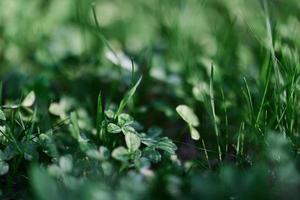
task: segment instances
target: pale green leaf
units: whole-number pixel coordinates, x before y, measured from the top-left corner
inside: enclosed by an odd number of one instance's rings
[[[119,115],[118,118],[118,124],[121,126],[129,125],[133,123],[133,119],[129,114],[123,113]]]
[[[153,148],[149,147],[145,148],[143,152],[143,156],[147,157],[151,162],[156,163],[160,162],[161,160],[161,154]]]
[[[58,103],[51,103],[49,109],[49,111],[52,115],[59,116],[62,118],[66,117],[65,116],[65,114],[64,109],[62,105]]]
[[[199,120],[197,116],[195,114],[193,110],[189,107],[185,105],[178,105],[176,109],[177,113],[181,116],[183,120],[187,122],[189,124],[195,127],[199,126]]]
[[[125,147],[121,146],[117,148],[112,151],[112,157],[116,159],[116,160],[125,161],[129,159],[129,156],[128,151]]]
[[[21,105],[24,107],[30,107],[34,104],[36,97],[35,93],[36,92],[32,91],[23,99],[25,100],[23,100]]]
[[[171,155],[174,154],[175,154],[175,150],[177,150],[177,147],[169,138],[165,137],[163,139],[162,137],[156,145],[156,148],[159,149],[160,149],[166,152]]]
[[[59,165],[61,169],[65,172],[69,172],[71,171],[73,167],[73,164],[72,157],[69,155],[65,156],[60,157],[59,161]]]
[[[120,133],[121,132],[121,128],[117,125],[112,123],[109,123],[107,127],[107,131],[110,133],[117,134],[115,133]]]
[[[200,139],[200,135],[198,131],[192,126],[191,125],[189,126],[191,137],[193,140],[199,140]]]
[[[125,134],[125,141],[128,148],[130,152],[132,152],[136,150],[140,147],[141,143],[141,141],[139,137],[135,134],[131,132],[129,132]]]

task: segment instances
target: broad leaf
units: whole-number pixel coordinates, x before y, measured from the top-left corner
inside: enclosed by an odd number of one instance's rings
[[[30,107],[34,104],[36,96],[35,95],[34,91],[31,91],[25,98],[24,100],[23,100],[21,105],[24,107]]]
[[[145,148],[143,152],[143,156],[147,157],[151,162],[156,163],[160,162],[161,160],[161,154],[153,148],[149,147]]]
[[[49,107],[49,112],[53,115],[58,116],[62,118],[66,117],[65,116],[65,114],[64,107],[59,103],[51,103]]]
[[[183,120],[195,127],[199,126],[199,122],[198,118],[195,114],[191,108],[185,105],[178,105],[176,109],[177,113],[181,116]]]
[[[128,150],[125,147],[121,146],[117,148],[112,151],[112,157],[116,159],[116,160],[123,161],[127,161],[129,158]]]
[[[198,131],[192,126],[191,125],[189,126],[191,137],[193,140],[199,140],[200,139],[200,135]]]
[[[160,149],[166,152],[171,155],[175,154],[175,150],[177,150],[177,149],[176,145],[168,138],[166,137],[163,138],[162,137],[156,145],[156,148],[159,149]]]
[[[115,114],[113,110],[107,110],[104,112],[107,118],[112,119],[113,119],[113,118]]]
[[[141,144],[141,141],[139,137],[135,134],[131,132],[125,134],[125,138],[126,144],[130,152],[133,152],[139,148]]]
[[[112,123],[109,123],[107,127],[107,131],[110,133],[117,134],[115,133],[119,133],[123,130],[117,125]]]
[[[131,133],[136,133],[135,129],[133,127],[129,126],[124,126],[123,128],[122,126],[122,131],[124,134]]]
[[[121,126],[126,126],[132,124],[134,122],[132,117],[128,114],[124,113],[123,113],[119,115],[118,118],[118,124]]]

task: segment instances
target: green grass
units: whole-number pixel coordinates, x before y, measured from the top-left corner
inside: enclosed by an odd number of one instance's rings
[[[170,199],[298,199],[300,182],[299,97],[300,60],[299,56],[300,40],[300,3],[296,0],[283,1],[263,0],[208,0],[150,0],[146,1],[132,0],[128,1],[114,0],[53,0],[48,2],[40,0],[0,0],[0,199],[7,199]]]

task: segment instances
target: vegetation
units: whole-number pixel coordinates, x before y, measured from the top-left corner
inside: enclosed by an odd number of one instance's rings
[[[106,199],[300,199],[300,137],[300,110],[300,53],[300,2],[296,0],[285,1],[281,0],[147,0],[51,0],[0,0],[0,199],[33,199],[48,200],[89,199],[93,200]]]

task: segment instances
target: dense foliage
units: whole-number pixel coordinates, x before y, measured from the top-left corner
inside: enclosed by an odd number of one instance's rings
[[[89,199],[93,200],[104,199],[295,199],[300,198],[300,120],[300,82],[300,11],[300,1],[296,0],[129,0],[25,0],[0,0],[0,199],[33,199],[48,200]]]

